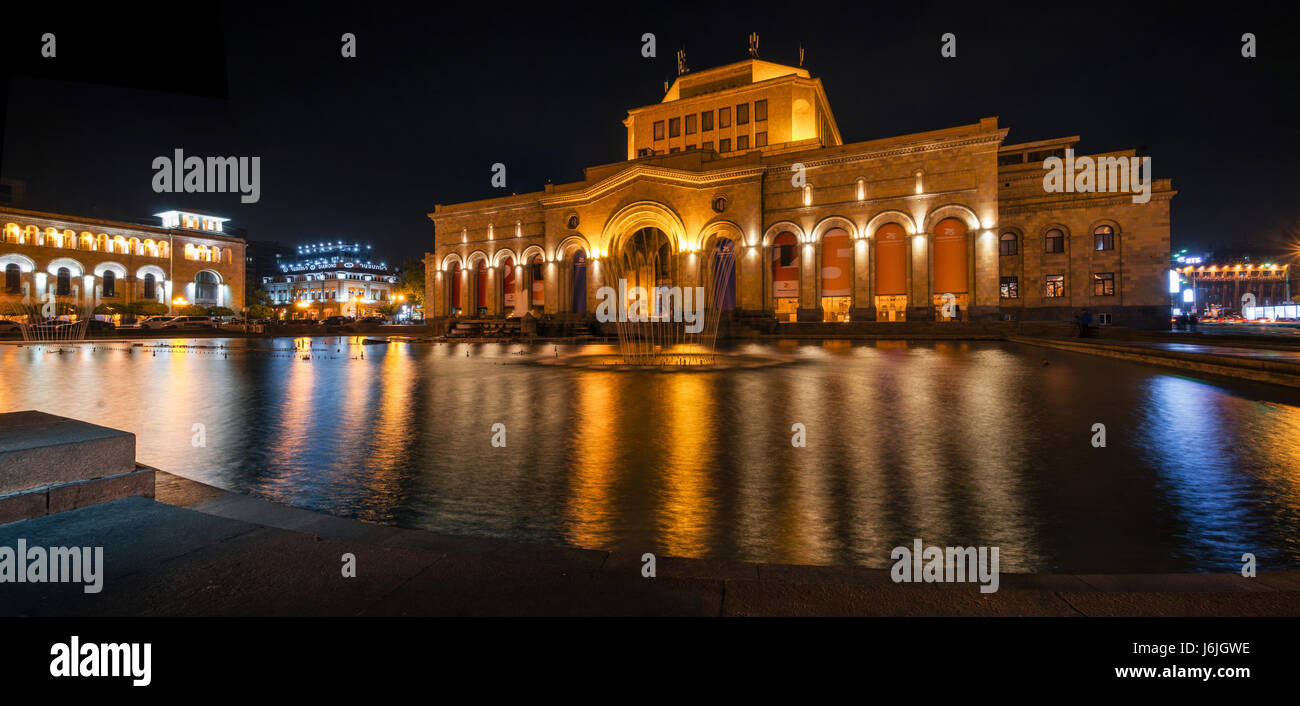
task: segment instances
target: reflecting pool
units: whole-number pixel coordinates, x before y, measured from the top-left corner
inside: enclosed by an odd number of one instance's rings
[[[0,411],[38,409],[135,432],[140,461],[205,483],[331,514],[439,532],[667,555],[791,563],[890,566],[889,550],[921,537],[927,545],[998,546],[1003,572],[1232,571],[1252,552],[1262,570],[1300,567],[1300,394],[1253,383],[1189,377],[1129,362],[1000,342],[788,342],[737,346],[735,355],[790,358],[786,365],[696,372],[618,371],[536,364],[562,356],[612,354],[613,346],[428,343],[361,344],[362,338],[189,340],[50,345],[0,345]],[[1094,424],[1105,424],[1106,446],[1094,447]]]

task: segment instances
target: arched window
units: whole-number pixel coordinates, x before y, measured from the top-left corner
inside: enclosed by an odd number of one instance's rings
[[[209,271],[205,270],[198,273],[195,277],[195,304],[216,305],[218,297],[218,279],[216,275]]]
[[[1018,254],[1018,243],[1016,235],[1011,232],[1007,232],[1000,235],[999,246],[999,252],[1001,256],[1013,256]]]
[[[1108,225],[1102,225],[1095,229],[1094,234],[1094,249],[1098,251],[1110,250],[1114,250],[1114,229]]]
[[[21,271],[19,265],[10,263],[5,268],[5,288],[7,293],[18,293],[21,289]]]
[[[109,270],[104,272],[102,279],[102,297],[115,297],[116,293],[115,289],[116,285],[116,276],[115,272]]]
[[[56,277],[56,296],[68,296],[71,292],[70,282],[71,278],[71,274],[69,268],[62,267],[57,270]]]
[[[148,300],[157,300],[156,281],[155,276],[151,273],[144,275],[144,298]]]
[[[1062,231],[1058,229],[1051,229],[1045,235],[1045,253],[1064,253],[1064,235]]]

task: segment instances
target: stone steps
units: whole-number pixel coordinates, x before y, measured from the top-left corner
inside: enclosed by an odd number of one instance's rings
[[[135,436],[129,433],[37,411],[30,410],[0,414],[0,523],[26,519],[135,495],[153,496],[154,470],[135,463]]]

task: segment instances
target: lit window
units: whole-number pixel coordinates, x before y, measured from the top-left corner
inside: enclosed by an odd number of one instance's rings
[[[1047,275],[1045,281],[1046,284],[1045,293],[1046,298],[1058,298],[1064,296],[1064,275],[1058,274]]]
[[[724,108],[720,108],[718,112],[718,122],[719,128],[727,128],[731,126],[731,110],[728,106]]]
[[[1114,273],[1094,273],[1093,278],[1093,283],[1094,287],[1093,292],[1094,296],[1114,296]]]
[[[664,121],[656,121],[653,125],[654,140],[660,140],[664,139]]]
[[[1000,297],[1003,299],[1014,299],[1018,298],[1018,278],[1014,276],[1000,277]]]
[[[1096,251],[1114,250],[1114,231],[1112,227],[1107,225],[1103,225],[1098,227],[1094,232],[1094,247]]]

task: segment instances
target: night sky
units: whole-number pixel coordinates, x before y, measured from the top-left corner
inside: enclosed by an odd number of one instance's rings
[[[98,16],[56,7],[5,20],[5,65],[13,71],[4,92],[2,175],[27,181],[27,208],[114,219],[143,219],[168,208],[200,209],[225,215],[250,238],[292,244],[351,239],[369,242],[392,263],[432,249],[432,206],[484,198],[582,179],[582,167],[624,160],[626,110],[661,100],[663,82],[675,76],[675,51],[685,47],[690,68],[698,70],[746,58],[747,35],[760,32],[760,58],[795,65],[802,42],[808,70],[822,79],[844,140],[851,142],[967,124],[995,114],[1009,131],[1008,144],[1079,134],[1086,153],[1132,148],[1152,157],[1156,178],[1173,178],[1173,248],[1268,247],[1300,236],[1300,125],[1294,109],[1300,76],[1294,19],[1245,7],[1199,12],[1190,4],[1145,8],[1045,3],[1037,8],[985,3],[832,6],[788,2],[765,12],[754,4],[604,4],[584,10],[471,2],[473,16],[437,3],[406,7],[304,5],[291,10],[260,3],[181,7],[174,3],[128,15],[121,5]],[[179,147],[192,156],[261,156],[261,201],[241,205],[238,194],[155,194],[151,162]],[[940,34],[956,33],[958,58],[940,58]],[[490,169],[495,161],[507,165],[508,188],[492,189]],[[357,59],[340,57],[340,34],[357,35]],[[43,32],[56,33],[58,57],[39,57]],[[1257,35],[1258,58],[1241,57],[1242,33]],[[657,58],[641,57],[641,35],[656,34]]]

